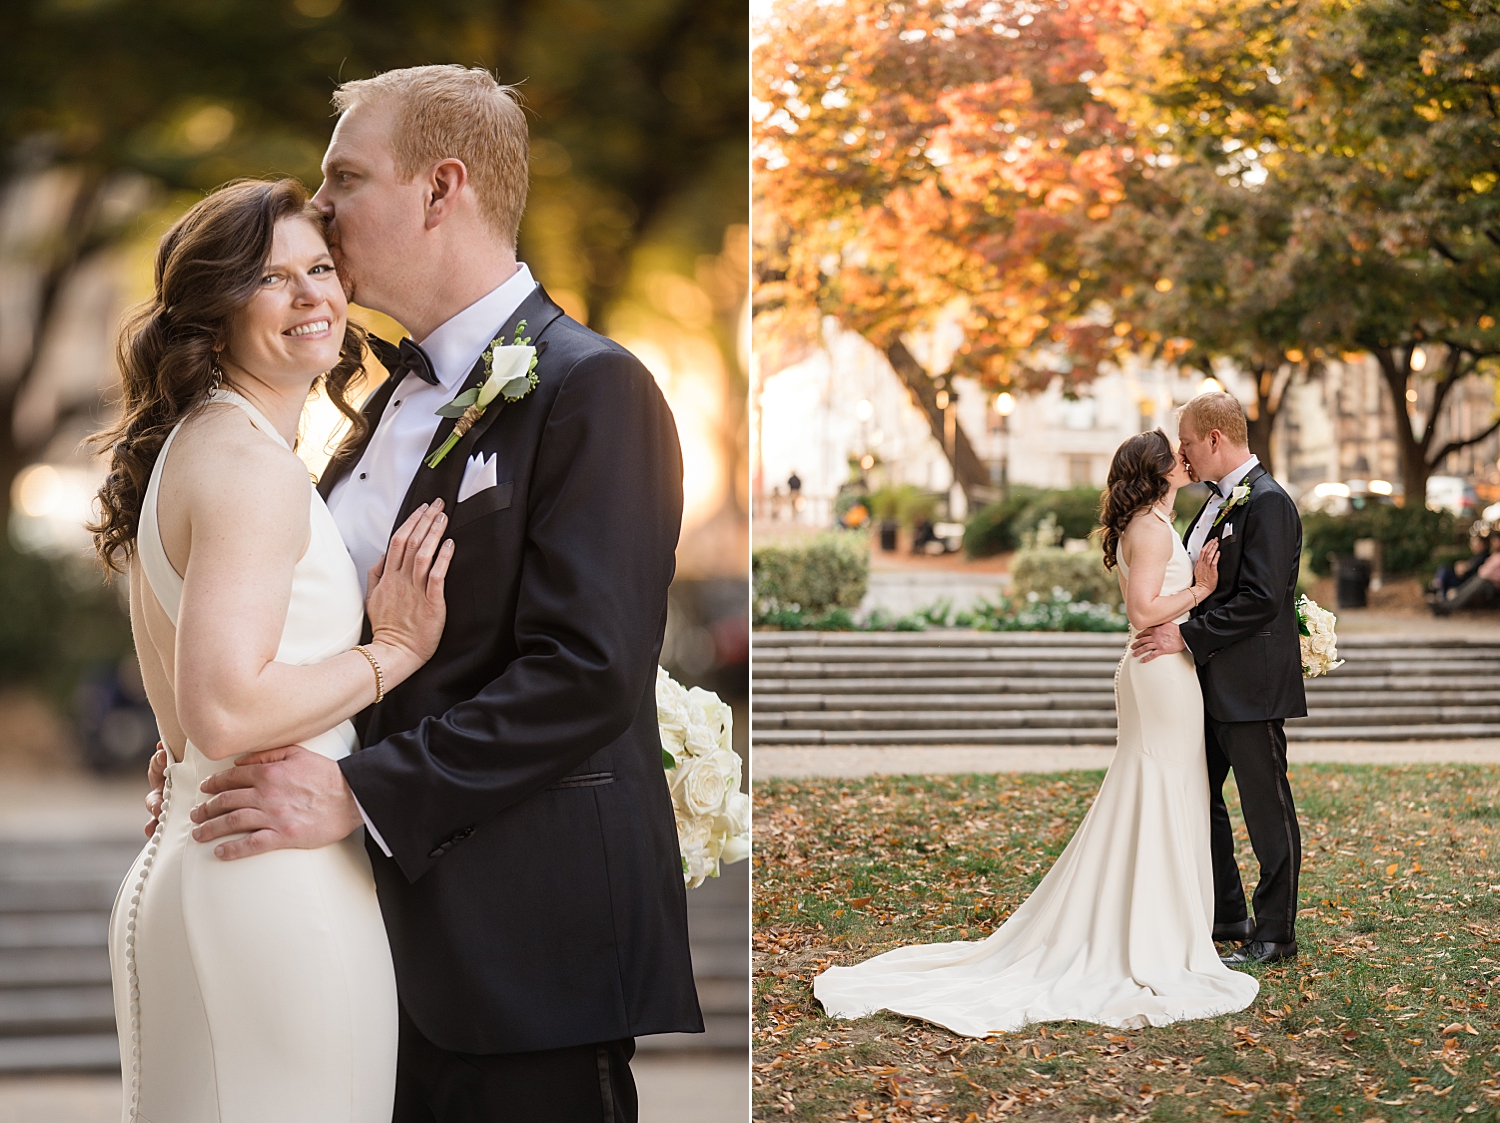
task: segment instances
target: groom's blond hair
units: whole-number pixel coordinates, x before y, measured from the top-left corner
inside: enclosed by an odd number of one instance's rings
[[[1200,438],[1205,437],[1216,428],[1233,446],[1243,448],[1248,447],[1248,430],[1246,417],[1240,401],[1228,392],[1210,391],[1195,396],[1178,410],[1179,427],[1183,419],[1189,420],[1194,434]]]
[[[370,78],[343,83],[334,92],[333,103],[341,115],[360,104],[393,103],[397,106],[390,140],[398,174],[407,181],[443,159],[459,159],[465,166],[481,211],[490,226],[514,247],[526,202],[529,179],[529,131],[517,88],[499,83],[487,70],[453,65],[430,65],[389,71]]]

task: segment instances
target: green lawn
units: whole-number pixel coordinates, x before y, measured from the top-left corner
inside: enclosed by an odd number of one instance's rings
[[[1230,1016],[1154,1029],[1122,1032],[1075,1022],[1049,1024],[977,1041],[889,1013],[851,1022],[828,1019],[811,997],[810,980],[827,965],[857,961],[903,943],[984,937],[1007,917],[1055,859],[1087,808],[1102,773],[757,782],[755,833],[755,1118],[804,1120],[1091,1121],[1244,1118],[1248,1120],[1500,1120],[1500,854],[1500,768],[1489,766],[1369,767],[1305,766],[1292,770],[1304,837],[1298,960],[1258,970],[1263,989],[1252,1008]],[[1242,841],[1241,866],[1253,887],[1253,858]]]

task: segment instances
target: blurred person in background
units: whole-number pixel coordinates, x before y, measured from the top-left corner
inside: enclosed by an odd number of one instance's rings
[[[1494,549],[1480,559],[1472,574],[1455,587],[1449,589],[1431,604],[1432,610],[1436,616],[1447,616],[1462,610],[1494,607],[1500,600],[1500,549]],[[1491,536],[1491,544],[1496,545],[1495,538],[1500,536]]]

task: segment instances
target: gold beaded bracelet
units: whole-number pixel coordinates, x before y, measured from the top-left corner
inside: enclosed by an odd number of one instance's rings
[[[375,703],[379,703],[383,700],[385,693],[385,682],[382,670],[374,655],[363,645],[358,645],[353,649],[361,652],[370,664],[375,675],[377,692]]]

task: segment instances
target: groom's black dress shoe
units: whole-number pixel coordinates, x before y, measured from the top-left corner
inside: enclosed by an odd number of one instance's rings
[[[1253,919],[1248,918],[1241,921],[1225,923],[1216,923],[1212,930],[1212,941],[1217,942],[1234,942],[1247,941],[1254,935],[1255,925]]]
[[[1276,943],[1264,941],[1252,941],[1233,952],[1220,957],[1223,964],[1232,967],[1268,963],[1277,961],[1294,959],[1298,953],[1295,941],[1287,943]]]

